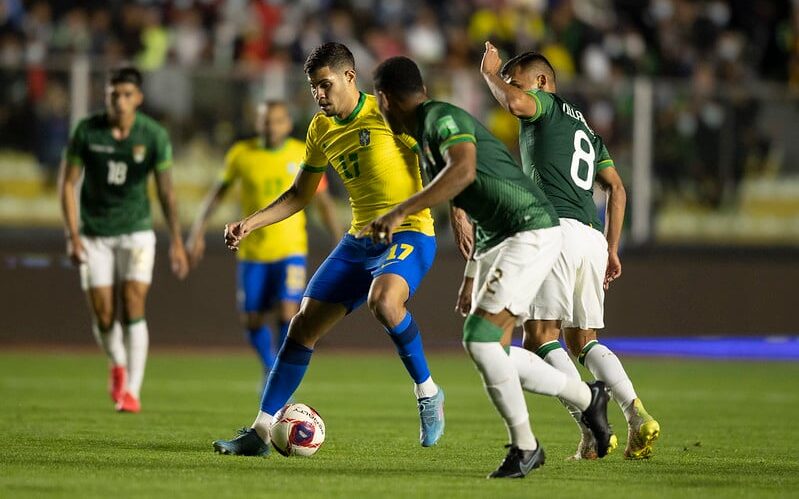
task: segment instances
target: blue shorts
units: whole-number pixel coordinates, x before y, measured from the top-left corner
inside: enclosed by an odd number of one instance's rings
[[[238,280],[237,299],[241,312],[254,312],[267,311],[278,302],[283,301],[300,302],[305,287],[306,271],[306,256],[293,256],[285,259],[269,263],[250,261],[239,261],[238,266]]]
[[[373,279],[384,274],[395,274],[401,276],[409,286],[410,296],[414,294],[421,281],[432,265],[436,251],[436,238],[413,230],[394,233],[391,244],[374,244],[369,237],[359,239],[347,233],[344,237],[315,273],[308,285],[304,296],[328,303],[339,303],[346,307],[348,313],[360,306],[366,300]]]

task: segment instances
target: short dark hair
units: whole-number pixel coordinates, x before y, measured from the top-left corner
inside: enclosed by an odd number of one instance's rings
[[[327,42],[317,47],[310,53],[305,62],[303,68],[305,73],[309,74],[324,67],[329,67],[332,69],[355,69],[355,63],[353,55],[349,49],[343,44],[335,42]]]
[[[425,92],[424,85],[420,70],[414,61],[409,58],[402,56],[396,56],[388,59],[382,62],[374,71],[373,78],[375,89],[387,93],[400,97],[404,97]]]
[[[141,72],[134,66],[129,64],[119,66],[109,71],[108,76],[108,82],[110,85],[114,85],[122,83],[131,83],[135,85],[141,90],[143,79]]]
[[[554,69],[546,57],[539,53],[531,51],[528,51],[515,56],[506,62],[501,69],[501,75],[504,77],[508,77],[515,67],[520,67],[523,71],[533,66],[537,66],[541,68],[546,76],[555,81],[555,73]]]

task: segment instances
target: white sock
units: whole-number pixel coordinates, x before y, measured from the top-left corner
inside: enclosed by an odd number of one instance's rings
[[[571,380],[581,381],[580,373],[566,351],[559,344],[556,339],[554,343],[558,343],[557,347],[549,351],[543,358],[545,362],[562,372]],[[562,399],[560,399],[561,402],[568,411],[583,432],[591,432],[581,421],[582,411],[578,408]],[[542,347],[548,346],[545,343]]]
[[[414,384],[414,393],[417,399],[433,397],[438,393],[438,387],[436,383],[432,380],[432,376],[429,376],[426,380],[419,384]]]
[[[499,342],[465,342],[464,346],[480,372],[487,392],[498,411],[505,422],[511,443],[524,450],[533,450],[538,447],[530,425],[528,412],[519,376],[512,362],[509,362],[508,356]]]
[[[562,372],[546,363],[541,358],[525,349],[517,347],[510,347],[510,357],[518,373],[521,383],[525,390],[544,395],[557,396],[582,411],[588,407],[591,397],[590,390],[586,384],[577,379],[571,378]]]
[[[140,392],[143,380],[147,359],[149,340],[149,335],[146,320],[139,320],[124,327],[127,346],[128,358],[128,390],[136,399],[140,398]]]
[[[92,332],[99,346],[103,349],[111,363],[115,366],[126,366],[126,356],[125,347],[122,338],[122,331],[119,322],[115,321],[108,332],[101,332],[96,322],[92,324]]]
[[[272,423],[274,419],[273,416],[266,413],[260,410],[257,416],[251,427],[256,430],[256,432],[259,436],[264,442],[269,443],[270,441],[270,430]]]
[[[615,354],[605,346],[596,342],[590,349],[584,357],[583,363],[598,380],[604,381],[611,392],[612,397],[619,405],[626,415],[633,402],[637,397],[632,383],[621,363]]]

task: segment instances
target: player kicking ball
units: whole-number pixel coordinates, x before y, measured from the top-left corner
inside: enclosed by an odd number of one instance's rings
[[[605,382],[628,421],[628,440],[624,455],[627,459],[649,458],[660,431],[659,423],[647,413],[620,361],[607,347],[598,343],[596,330],[604,327],[604,291],[610,283],[622,274],[618,251],[626,200],[625,189],[602,139],[588,125],[583,114],[574,106],[557,95],[555,71],[546,58],[534,52],[519,54],[503,65],[496,48],[487,41],[481,71],[492,93],[500,104],[520,120],[520,147],[524,172],[538,181],[559,216],[564,238],[562,251],[551,273],[544,281],[531,309],[532,320],[525,323],[524,349],[512,348],[511,357],[518,365],[526,363],[531,351],[572,378],[580,379],[579,373],[558,340],[562,327],[566,342],[571,352],[597,379]],[[582,437],[574,459],[596,459],[596,444],[590,432],[579,420],[579,411],[571,406],[570,410],[582,429]],[[608,193],[607,228],[605,237],[593,198],[593,186],[596,180]]]
[[[391,338],[413,382],[420,419],[420,442],[425,447],[434,445],[444,432],[444,393],[432,379],[424,353],[418,326],[405,306],[432,264],[436,249],[432,215],[428,209],[420,209],[406,214],[393,229],[377,241],[355,237],[368,223],[423,188],[412,137],[395,137],[380,114],[375,97],[358,91],[353,56],[347,47],[338,43],[326,43],[316,48],[307,58],[304,68],[314,97],[322,112],[315,115],[307,131],[305,156],[292,186],[270,205],[237,222],[228,224],[225,231],[226,244],[235,251],[246,237],[256,229],[276,223],[298,212],[311,200],[328,165],[332,165],[342,180],[351,200],[352,227],[311,279],[265,386],[259,412],[253,424],[231,440],[217,440],[212,445],[221,454],[264,455],[268,453],[269,429],[275,413],[283,407],[302,381],[317,342],[341,319],[365,302]]]
[[[489,396],[505,423],[511,441],[507,456],[489,478],[519,478],[545,463],[545,453],[532,431],[520,378],[504,347],[517,320],[526,316],[535,294],[560,253],[562,237],[557,215],[541,190],[518,167],[505,147],[479,122],[461,108],[428,99],[418,66],[406,57],[395,57],[382,62],[375,71],[374,82],[380,110],[396,134],[411,134],[422,147],[425,172],[431,181],[427,186],[366,226],[360,233],[370,232],[375,240],[391,234],[409,214],[448,201],[466,212],[475,225],[474,255],[465,273],[476,280],[472,308],[463,326],[463,345],[480,372]],[[537,393],[558,396],[581,410],[583,422],[592,430],[600,457],[606,455],[611,434],[606,413],[608,397],[601,381],[588,385],[567,376],[538,358],[532,358],[526,372],[525,385]]]
[[[80,268],[82,288],[86,292],[92,316],[92,331],[110,361],[110,394],[118,411],[135,413],[141,411],[140,394],[148,352],[149,336],[145,315],[145,303],[152,277],[155,253],[155,235],[153,231],[147,185],[149,174],[154,173],[160,203],[167,221],[171,242],[169,254],[173,273],[182,280],[188,273],[188,260],[182,242],[171,176],[172,152],[167,132],[156,121],[136,111],[143,100],[141,75],[137,69],[127,66],[111,71],[106,86],[106,112],[95,114],[79,122],[70,139],[61,174],[60,191],[67,241],[67,252],[72,262]],[[82,183],[79,210],[75,192],[82,175]],[[115,308],[118,301],[122,304],[121,314]],[[121,315],[122,325],[116,320]]]

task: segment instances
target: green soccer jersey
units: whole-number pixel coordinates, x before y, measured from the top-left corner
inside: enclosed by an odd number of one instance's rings
[[[418,107],[418,125],[415,137],[422,148],[423,170],[430,181],[446,167],[444,156],[446,150],[453,145],[462,142],[473,142],[477,148],[477,169],[475,181],[453,199],[453,204],[467,213],[476,226],[476,251],[482,252],[518,232],[552,227],[559,225],[558,217],[552,205],[541,190],[518,166],[504,145],[497,139],[477,120],[464,110],[447,103],[429,100]]]
[[[112,128],[106,113],[97,113],[82,120],[74,130],[67,149],[67,160],[69,164],[83,166],[84,173],[80,199],[81,233],[88,236],[114,236],[152,228],[152,223],[147,185],[148,174],[153,171],[161,171],[171,167],[172,159],[171,145],[166,130],[152,119],[138,112],[132,128],[126,139],[116,140],[112,135]]]
[[[560,217],[575,219],[598,230],[603,230],[593,198],[593,184],[598,171],[615,166],[600,136],[591,129],[580,111],[557,95],[543,91],[534,90],[527,93],[536,101],[536,115],[521,119],[519,144],[524,171],[541,186]]]

